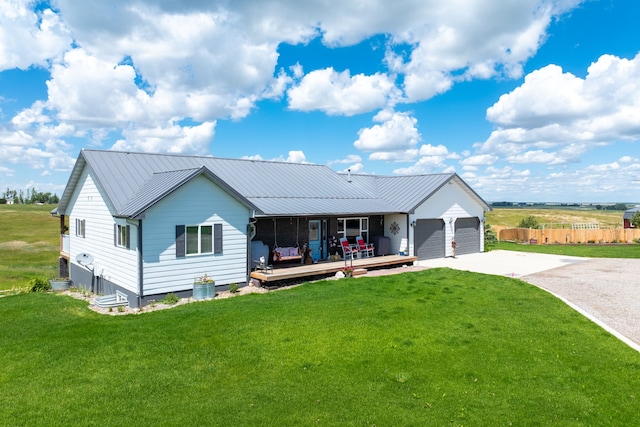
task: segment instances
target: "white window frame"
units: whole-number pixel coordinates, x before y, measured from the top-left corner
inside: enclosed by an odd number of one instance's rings
[[[86,221],[83,219],[76,218],[75,221],[75,236],[85,238],[86,236]]]
[[[208,254],[213,254],[214,250],[213,249],[214,243],[213,228],[214,228],[212,224],[204,224],[200,225],[185,225],[185,256],[192,256]],[[190,249],[190,238],[189,229],[194,229],[192,228],[197,228],[197,251],[193,251],[193,248]],[[207,243],[207,247],[203,248],[203,235],[202,231],[204,227],[210,231],[209,236],[210,239]]]
[[[368,240],[369,231],[368,229],[369,221],[369,217],[344,217],[342,218],[338,218],[338,222],[337,233],[339,237],[353,237],[355,240],[355,236],[359,235],[362,236],[366,243]],[[353,236],[346,236],[347,225],[347,221],[358,221],[359,227],[358,225],[359,233]]]
[[[122,248],[127,248],[127,227],[128,226],[124,225],[117,224],[117,239],[116,246]]]

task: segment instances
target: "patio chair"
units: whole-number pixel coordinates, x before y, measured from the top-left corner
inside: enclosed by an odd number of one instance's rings
[[[350,256],[352,260],[356,257],[357,257],[358,251],[357,247],[355,247],[351,246],[347,239],[348,238],[340,238],[340,241],[343,253],[343,259],[347,260],[347,256]]]
[[[356,240],[358,246],[358,250],[364,254],[368,257],[371,256],[375,256],[375,248],[373,244],[369,244],[365,242],[362,236],[358,236],[357,235]]]

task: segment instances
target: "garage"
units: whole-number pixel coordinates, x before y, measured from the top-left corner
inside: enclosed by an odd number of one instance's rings
[[[416,221],[415,232],[415,238],[416,256],[421,260],[441,258],[445,257],[445,222],[441,219],[420,219]]]
[[[480,220],[476,217],[471,218],[458,218],[455,223],[456,255],[460,255],[472,253],[476,253],[480,251]]]

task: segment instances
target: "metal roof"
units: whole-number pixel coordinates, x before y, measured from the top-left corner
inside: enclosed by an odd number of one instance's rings
[[[635,213],[640,211],[640,206],[636,206],[625,211],[623,215],[623,219],[632,219],[632,218]]]
[[[98,150],[82,150],[57,208],[58,213],[64,214],[76,184],[85,166],[90,167],[94,177],[118,215],[131,218],[142,215],[144,211],[194,177],[203,174],[247,205],[255,209],[258,216],[321,215],[329,214],[350,215],[380,213],[410,213],[450,180],[456,179],[464,189],[489,210],[489,206],[455,174],[443,174],[388,177],[369,175],[348,175],[337,173],[330,168],[322,165],[178,155],[122,152]]]

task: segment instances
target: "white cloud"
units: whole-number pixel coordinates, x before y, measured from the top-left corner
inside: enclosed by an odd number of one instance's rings
[[[617,160],[621,163],[629,163],[640,162],[640,159],[629,156],[624,156]]]
[[[333,160],[328,162],[327,164],[329,165],[338,164],[344,164],[357,163],[362,161],[362,160],[361,156],[353,154],[349,154],[345,158]]]
[[[619,163],[617,162],[614,162],[606,164],[591,165],[584,168],[588,171],[595,171],[600,172],[615,171],[620,169],[621,168]]]
[[[588,68],[586,77],[582,78],[563,72],[561,68],[555,65],[546,66],[527,75],[523,84],[511,92],[500,97],[499,101],[487,110],[487,119],[499,126],[479,148],[481,152],[504,156],[514,163],[541,162],[555,164],[577,161],[582,154],[594,147],[609,144],[620,140],[637,141],[640,137],[640,87],[637,83],[640,78],[640,54],[631,60],[608,55],[602,56]]]
[[[533,151],[528,151],[524,153],[517,155],[507,157],[507,161],[511,163],[535,163],[554,164],[563,163],[562,159],[559,159],[557,155],[553,153],[545,152],[541,150],[537,150]]]
[[[422,156],[448,156],[449,152],[447,148],[443,145],[433,146],[430,144],[425,144],[420,147],[419,154]]]
[[[403,153],[400,153],[394,157],[385,158],[379,155],[387,153],[373,153],[369,159],[382,160],[391,160],[408,162],[413,161],[418,158],[414,165],[402,168],[395,169],[393,173],[402,175],[405,174],[414,174],[437,173],[448,171],[454,172],[455,168],[451,165],[447,165],[446,161],[452,159],[458,159],[460,156],[456,153],[451,152],[443,145],[434,146],[430,144],[424,144],[419,149],[407,150]]]
[[[535,0],[527,0],[505,3],[488,0],[471,2],[461,1],[438,2],[436,5],[426,1],[412,10],[421,23],[410,19],[411,24],[401,32],[393,33],[395,42],[414,45],[409,60],[405,61],[393,52],[387,53],[387,62],[393,71],[405,74],[405,92],[410,102],[427,99],[449,89],[454,81],[476,78],[489,78],[499,74],[512,78],[520,78],[523,63],[535,54],[545,38],[545,32],[552,19],[580,3],[580,1],[553,2],[542,2]]]
[[[292,150],[288,152],[287,157],[282,156],[275,158],[271,159],[271,161],[275,161],[293,163],[308,163],[305,155],[303,151],[299,150]],[[253,156],[254,159],[261,159],[261,156]]]
[[[405,162],[414,161],[418,155],[418,149],[407,149],[409,150],[397,151],[380,151],[374,152],[369,155],[368,159],[374,161],[384,161]]]
[[[331,115],[344,115],[349,116],[367,112],[384,107],[388,99],[395,91],[395,85],[391,78],[383,74],[379,73],[369,76],[361,74],[351,76],[349,70],[338,72],[331,68],[312,71],[305,76],[298,85],[289,89],[287,93],[289,100],[289,109],[307,111],[319,110]]]
[[[154,128],[133,129],[123,132],[127,139],[117,141],[112,148],[117,150],[128,151],[160,152],[173,153],[182,153],[186,152],[204,155],[210,153],[210,144],[214,136],[215,122],[207,122],[194,126],[181,126],[174,124],[169,124],[165,126]]]
[[[468,157],[461,160],[460,164],[464,166],[469,165],[474,166],[478,166],[491,165],[495,163],[499,157],[488,154],[477,155]]]
[[[33,2],[29,0],[0,0],[0,42],[0,71],[15,68],[26,69],[32,66],[47,66],[47,60],[57,56],[70,46],[72,40],[67,27],[51,9],[45,9],[37,13],[32,10]]]
[[[7,68],[49,67],[48,96],[16,114],[3,132],[11,137],[0,142],[0,158],[37,167],[68,168],[68,137],[81,137],[99,146],[111,136],[123,137],[112,147],[142,151],[210,153],[217,120],[241,120],[251,113],[262,99],[277,100],[286,94],[290,109],[348,116],[379,110],[371,127],[360,129],[354,147],[369,154],[369,160],[415,161],[414,170],[452,169],[445,162],[458,156],[441,145],[417,147],[421,140],[415,116],[393,110],[399,101],[416,102],[447,91],[460,80],[521,76],[522,64],[536,52],[551,20],[579,4],[580,0],[523,0],[504,3],[493,0],[417,0],[326,3],[279,0],[267,2],[162,2],[143,0],[131,2],[56,0],[54,12],[48,9],[33,13],[34,2],[27,0],[0,0],[0,71]],[[532,74],[516,95],[506,94],[487,115],[500,127],[479,148],[479,155],[525,160],[534,153],[554,153],[565,162],[573,161],[593,143],[605,143],[612,138],[631,139],[639,133],[637,104],[626,102],[637,78],[637,60],[625,62],[605,56],[590,68],[586,83],[552,68],[540,70],[540,77],[549,76],[548,89],[560,88],[571,108],[569,112],[526,104],[536,93],[528,87],[544,83]],[[282,44],[301,46],[318,37],[328,47],[352,46],[374,35],[386,36],[385,59],[390,73],[358,74],[326,68],[305,73],[301,62],[278,64]],[[586,119],[609,92],[612,97],[590,123]],[[480,167],[478,157],[467,154],[462,168]],[[305,162],[304,152],[291,151],[286,161]],[[615,83],[607,86],[607,76],[613,75]],[[564,114],[564,121],[547,119]],[[354,168],[362,162],[353,157]],[[65,159],[55,164],[53,157]]]
[[[290,163],[307,163],[306,158],[306,157],[303,151],[297,150],[291,150],[293,151],[289,151],[286,161]]]
[[[364,170],[364,166],[363,164],[358,162],[359,163],[355,163],[348,167],[342,170],[342,172],[346,173],[348,172],[355,173],[359,173],[363,171]]]
[[[355,148],[362,151],[401,151],[415,147],[422,138],[416,126],[418,120],[406,113],[383,110],[374,117],[373,120],[381,123],[368,128],[360,129],[358,133],[359,137],[354,143]]]

